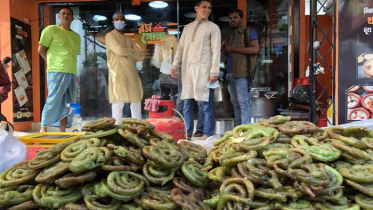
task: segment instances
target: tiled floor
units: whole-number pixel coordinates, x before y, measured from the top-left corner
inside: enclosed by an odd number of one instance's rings
[[[25,132],[18,131],[14,131],[14,136],[18,137],[32,134],[39,133],[40,131],[40,123],[33,123],[32,126],[32,130]],[[50,132],[59,132],[59,128],[57,127],[47,127],[47,131]],[[68,132],[72,130],[69,128],[66,129],[67,133]],[[88,121],[84,121],[83,123],[82,121],[82,125],[83,125]]]

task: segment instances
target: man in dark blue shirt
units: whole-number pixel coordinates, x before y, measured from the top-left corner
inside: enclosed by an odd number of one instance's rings
[[[235,125],[247,124],[251,122],[251,108],[249,87],[251,82],[251,77],[255,68],[256,61],[259,50],[259,44],[257,35],[254,29],[245,27],[242,23],[243,19],[243,12],[238,9],[230,11],[229,16],[229,23],[232,29],[230,40],[224,40],[222,49],[228,54],[228,67],[227,72],[228,88],[232,104],[233,104],[235,116]]]

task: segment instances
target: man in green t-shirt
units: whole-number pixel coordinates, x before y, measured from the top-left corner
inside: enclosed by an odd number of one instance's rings
[[[59,121],[60,125],[60,131],[65,132],[69,110],[66,106],[67,103],[76,103],[76,86],[75,79],[77,72],[77,57],[80,53],[80,37],[78,34],[71,30],[70,26],[74,18],[72,8],[64,7],[59,10],[58,17],[60,21],[59,25],[52,25],[45,28],[42,32],[39,44],[38,52],[47,62],[47,82],[48,94],[46,102],[43,109],[41,123],[41,128],[40,132],[46,132],[47,130],[46,126],[50,125]]]

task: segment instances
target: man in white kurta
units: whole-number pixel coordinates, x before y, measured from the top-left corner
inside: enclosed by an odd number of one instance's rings
[[[124,103],[131,103],[131,117],[137,119],[142,119],[141,114],[141,102],[143,95],[143,88],[135,65],[137,60],[141,57],[141,50],[136,45],[132,39],[123,35],[123,29],[125,25],[123,13],[118,12],[113,15],[113,22],[115,29],[105,36],[105,40],[107,52],[107,62],[109,69],[109,102],[112,103],[112,117],[116,119],[116,124],[119,124],[122,120]]]
[[[221,101],[221,88],[213,89],[206,87],[207,83],[213,83],[217,81],[219,75],[220,65],[221,33],[219,27],[207,19],[211,13],[211,1],[205,1],[197,1],[195,8],[198,17],[193,22],[188,24],[184,29],[181,37],[172,67],[171,75],[176,77],[176,73],[181,67],[182,87],[181,99],[184,100],[184,108],[183,112],[187,127],[188,138],[192,136],[194,125],[194,101],[199,101],[202,103],[204,119],[203,135],[202,140],[213,135],[215,128],[214,94],[218,96],[217,101]]]

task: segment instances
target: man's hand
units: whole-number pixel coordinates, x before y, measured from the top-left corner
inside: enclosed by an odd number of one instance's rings
[[[229,39],[226,39],[222,41],[222,45],[229,45]]]
[[[222,50],[226,52],[230,52],[232,50],[232,46],[229,45],[229,41],[230,40],[226,39],[224,41],[223,39],[222,46]]]
[[[221,48],[223,52],[226,52],[226,46],[229,45],[229,41],[230,40],[226,39],[222,41],[222,45]]]
[[[212,83],[216,82],[218,80],[218,76],[210,76],[209,78],[209,82]]]
[[[231,52],[233,48],[232,46],[228,45],[224,45],[224,50],[227,52]]]
[[[177,78],[176,72],[177,73],[179,69],[175,68],[174,68],[172,69],[171,70],[171,77],[176,78]]]
[[[38,51],[42,58],[46,61],[47,60],[46,57],[48,56],[46,56],[48,49],[49,48],[42,45],[39,45],[38,50]]]

